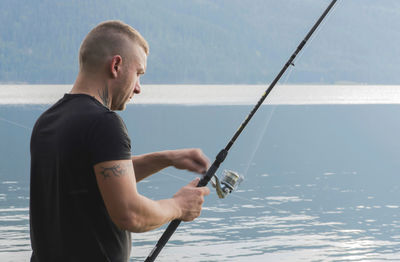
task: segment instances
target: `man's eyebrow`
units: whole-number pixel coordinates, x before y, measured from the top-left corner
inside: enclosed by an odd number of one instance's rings
[[[144,72],[146,71],[142,68],[139,68],[137,71],[137,73],[142,74],[146,73]]]

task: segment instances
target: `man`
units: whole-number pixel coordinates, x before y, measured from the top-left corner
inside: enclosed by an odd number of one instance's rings
[[[31,175],[30,214],[32,253],[31,261],[125,261],[129,259],[131,243],[130,232],[142,232],[154,229],[174,219],[190,221],[199,216],[205,195],[209,195],[209,189],[205,187],[197,188],[198,178],[181,189],[170,199],[155,201],[148,199],[137,192],[136,183],[168,166],[204,174],[208,166],[208,160],[199,149],[187,149],[158,152],[132,157],[130,140],[124,123],[113,110],[122,110],[133,95],[140,93],[140,76],[145,73],[148,50],[148,44],[138,32],[129,26],[119,21],[107,21],[96,26],[85,38],[80,48],[79,56],[80,70],[72,90],[39,117],[33,129],[31,140]]]

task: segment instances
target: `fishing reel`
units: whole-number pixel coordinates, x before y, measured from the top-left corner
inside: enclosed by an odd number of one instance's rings
[[[233,191],[236,190],[239,185],[244,179],[244,177],[240,175],[236,172],[229,170],[224,170],[223,172],[223,176],[221,180],[215,175],[211,178],[211,182],[212,186],[216,189],[217,194],[220,199],[224,198]]]

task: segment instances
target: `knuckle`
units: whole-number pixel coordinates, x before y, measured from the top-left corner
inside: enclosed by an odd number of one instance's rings
[[[192,148],[192,153],[193,157],[200,157],[201,155],[201,150],[197,148],[193,149]]]
[[[211,192],[210,191],[208,187],[202,187],[201,190],[202,188],[201,194],[202,192],[202,196],[207,195]]]

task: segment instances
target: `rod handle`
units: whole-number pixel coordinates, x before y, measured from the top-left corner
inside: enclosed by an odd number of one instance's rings
[[[145,262],[151,262],[155,261],[155,260],[162,249],[168,241],[172,235],[178,227],[182,221],[177,219],[172,221],[171,221],[167,228],[154,247],[146,259]]]

